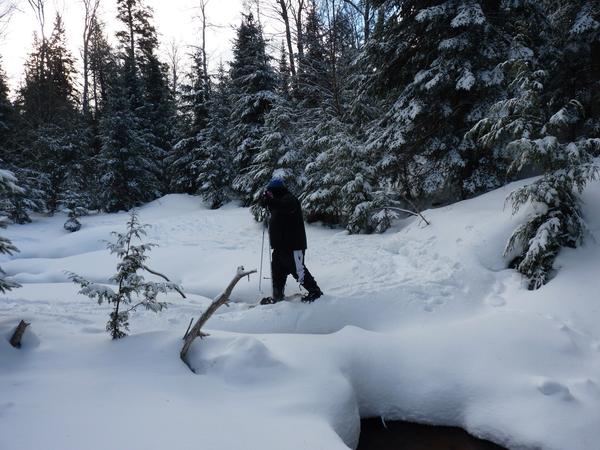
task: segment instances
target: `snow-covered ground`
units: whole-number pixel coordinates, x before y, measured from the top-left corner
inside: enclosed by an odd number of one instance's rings
[[[112,342],[104,329],[109,309],[77,294],[78,288],[67,280],[65,269],[102,283],[115,272],[115,260],[102,243],[112,230],[124,231],[126,213],[84,217],[82,230],[71,235],[61,228],[66,217],[39,218],[27,226],[11,226],[5,233],[22,252],[0,260],[0,266],[24,286],[0,297],[0,335],[7,338],[20,318],[31,321],[22,350],[12,349],[6,339],[0,339],[0,449],[20,450],[195,449],[342,449],[357,446],[361,415],[456,426],[513,449],[597,450],[600,440],[600,245],[591,239],[580,249],[562,251],[558,276],[537,292],[527,291],[519,275],[508,269],[501,255],[506,238],[527,212],[512,217],[502,204],[512,185],[481,197],[424,213],[433,224],[429,227],[409,218],[384,235],[358,236],[317,226],[308,226],[307,265],[327,295],[310,305],[292,302],[249,308],[260,296],[257,275],[238,283],[231,307],[221,309],[207,324],[212,336],[194,343],[191,358],[195,375],[178,359],[183,335],[191,318],[197,317],[230,280],[238,264],[253,269],[260,264],[261,226],[253,222],[247,210],[230,205],[218,211],[207,210],[196,198],[172,194],[139,209],[142,222],[150,224],[148,239],[161,245],[150,253],[149,265],[183,285],[189,299],[169,296],[170,308],[158,314],[141,310],[131,317],[131,336]],[[600,240],[600,183],[593,184],[585,193],[590,231]],[[298,291],[290,278],[288,293]]]

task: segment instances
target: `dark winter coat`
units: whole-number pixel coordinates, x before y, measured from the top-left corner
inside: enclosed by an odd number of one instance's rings
[[[265,197],[264,204],[270,210],[269,227],[269,235],[271,248],[283,250],[305,250],[307,247],[307,243],[301,206],[299,200],[286,189],[283,187],[270,190],[273,194],[272,198]]]

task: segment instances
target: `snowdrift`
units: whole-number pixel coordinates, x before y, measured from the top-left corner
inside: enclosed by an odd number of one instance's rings
[[[433,224],[425,227],[415,219],[406,219],[384,235],[360,236],[309,225],[307,265],[327,295],[310,305],[292,302],[249,308],[260,296],[257,276],[237,284],[231,308],[223,308],[208,323],[209,338],[195,341],[190,356],[195,375],[179,359],[181,338],[191,317],[197,317],[228,282],[238,265],[259,266],[261,229],[246,210],[232,205],[213,212],[193,197],[172,194],[139,209],[141,221],[150,224],[148,239],[160,245],[150,253],[150,265],[183,285],[190,298],[169,297],[170,307],[158,315],[140,310],[131,317],[131,336],[112,342],[104,329],[109,309],[79,295],[63,271],[72,271],[98,282],[106,282],[115,270],[115,261],[103,244],[112,230],[123,231],[127,214],[97,215],[83,218],[81,231],[71,234],[61,228],[66,217],[37,218],[31,225],[11,226],[5,233],[22,252],[0,259],[0,265],[24,287],[0,297],[0,364],[0,448],[30,450],[42,448],[62,450],[123,448],[128,449],[343,449],[357,446],[361,417],[381,416],[385,418],[463,427],[472,434],[514,449],[594,450],[600,438],[600,311],[597,294],[600,247],[591,237],[584,248],[563,251],[557,260],[558,276],[537,292],[527,291],[519,274],[507,268],[501,254],[508,235],[528,212],[513,217],[502,207],[512,185],[471,200],[423,213]],[[600,183],[592,184],[585,194],[590,233],[600,239]],[[20,318],[31,322],[21,350],[11,348],[6,339]],[[287,292],[297,291],[290,278]]]

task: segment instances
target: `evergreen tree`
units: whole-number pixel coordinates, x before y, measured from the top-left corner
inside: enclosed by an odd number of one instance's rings
[[[283,42],[282,41],[280,51],[280,55],[278,69],[278,84],[277,93],[281,96],[286,99],[290,99],[290,71],[288,63],[288,56]]]
[[[159,301],[158,295],[176,291],[183,295],[180,287],[174,283],[146,281],[140,272],[145,271],[156,275],[160,275],[146,266],[147,253],[155,244],[135,243],[142,240],[146,233],[145,229],[147,225],[140,224],[136,213],[132,210],[125,233],[111,233],[116,237],[114,241],[108,243],[107,248],[119,258],[117,273],[109,280],[116,285],[116,290],[103,284],[99,284],[91,282],[74,273],[69,274],[70,279],[81,286],[80,293],[98,301],[99,305],[105,302],[113,306],[106,329],[114,340],[124,337],[129,329],[129,313],[135,310],[138,306],[142,306],[148,310],[158,312],[167,306],[167,302]]]
[[[200,183],[198,176],[200,167],[206,158],[206,150],[199,140],[199,134],[207,127],[209,120],[209,113],[208,106],[210,89],[208,78],[204,72],[202,51],[199,47],[192,56],[192,63],[190,72],[187,77],[189,82],[182,86],[181,107],[184,125],[183,136],[173,147],[173,151],[166,162],[169,164],[171,187],[175,192],[183,192],[191,194],[197,193]]]
[[[227,141],[227,128],[231,117],[230,92],[230,82],[221,63],[218,68],[216,84],[211,91],[207,108],[209,115],[206,125],[196,137],[198,146],[203,152],[202,157],[196,160],[197,168],[197,181],[198,185],[197,192],[213,209],[221,206],[231,198],[231,188],[233,177],[233,156]]]
[[[104,114],[100,122],[100,134],[101,148],[97,158],[102,173],[99,183],[101,190],[102,208],[108,211],[126,209],[154,199],[161,195],[165,187],[163,160],[166,154],[167,138],[156,131],[171,125],[161,113],[165,107],[163,93],[169,96],[163,69],[154,54],[157,44],[156,31],[151,24],[152,12],[139,0],[119,0],[117,17],[125,28],[117,33],[121,46],[117,71],[109,82]]]
[[[554,260],[562,247],[576,247],[582,243],[587,228],[581,212],[581,202],[577,194],[582,192],[588,182],[598,179],[600,172],[599,168],[593,164],[592,151],[600,152],[600,139],[592,139],[582,140],[576,143],[560,144],[556,138],[548,136],[544,138],[533,140],[524,138],[510,143],[509,148],[519,156],[511,166],[511,171],[519,171],[528,166],[543,167],[544,176],[532,183],[512,192],[508,199],[516,213],[524,205],[533,205],[533,214],[512,233],[505,250],[505,255],[514,259],[512,264],[529,279],[529,289],[537,289],[546,283],[552,276]]]
[[[257,152],[248,168],[246,179],[248,183],[246,189],[253,193],[253,203],[252,212],[257,220],[261,220],[264,210],[258,203],[269,180],[275,177],[283,180],[288,188],[295,192],[299,192],[301,171],[299,166],[303,162],[295,128],[298,121],[298,114],[285,99],[281,98],[265,116],[264,131]]]
[[[253,181],[248,173],[248,168],[257,152],[264,132],[265,115],[271,108],[278,96],[275,92],[276,84],[276,74],[270,65],[261,28],[254,20],[253,15],[249,14],[244,16],[241,24],[237,31],[233,49],[233,59],[230,70],[230,92],[232,109],[231,122],[228,134],[229,141],[235,153],[234,163],[237,175],[234,180],[233,187],[246,205],[252,201],[253,195]]]
[[[156,164],[152,157],[155,153],[151,141],[146,134],[140,119],[133,110],[127,94],[127,72],[113,81],[110,89],[105,112],[100,122],[100,130],[102,146],[97,162],[101,177],[99,181],[102,209],[111,212],[122,210],[128,210],[145,202],[151,201],[159,196],[161,184],[156,175]]]
[[[8,96],[9,92],[5,73],[1,65],[2,61],[0,57],[0,160],[6,158],[11,148],[14,132],[15,134],[15,127],[16,113],[13,105]]]
[[[497,77],[502,80],[502,89],[481,120],[467,133],[462,150],[462,157],[465,163],[460,173],[462,180],[462,189],[465,196],[491,190],[500,186],[509,179],[508,169],[515,156],[507,152],[507,146],[510,142],[523,138],[532,138],[538,136],[547,114],[547,93],[546,83],[549,77],[547,62],[557,56],[544,46],[551,32],[541,4],[532,2],[524,2],[506,12],[507,20],[502,30],[510,44],[503,55],[505,59],[497,67]]]
[[[155,49],[144,57],[142,69],[143,101],[143,107],[138,110],[142,123],[152,147],[152,157],[156,164],[155,170],[156,176],[161,182],[160,188],[163,193],[169,189],[168,171],[165,160],[172,150],[172,145],[175,138],[175,121],[176,111],[174,98],[168,84],[167,71],[167,66],[159,61],[155,53]]]
[[[538,289],[552,277],[554,260],[563,246],[574,247],[583,242],[585,227],[578,195],[588,182],[597,178],[599,169],[592,163],[593,156],[600,153],[600,140],[588,138],[593,129],[590,119],[594,110],[589,103],[593,97],[593,87],[597,80],[586,80],[585,76],[579,76],[580,83],[570,82],[572,71],[578,72],[579,63],[568,58],[571,51],[582,48],[568,41],[576,39],[574,29],[580,30],[573,22],[582,19],[572,1],[561,5],[528,3],[518,5],[511,10],[510,21],[504,26],[512,40],[507,60],[500,65],[507,87],[505,96],[492,105],[485,118],[479,121],[466,136],[478,150],[477,168],[466,181],[471,184],[470,190],[490,189],[516,177],[542,173],[540,179],[511,193],[509,200],[515,213],[525,205],[534,204],[534,212],[512,234],[506,247],[505,254],[516,268],[529,279],[529,289]]]
[[[25,82],[19,93],[18,101],[22,123],[22,131],[18,137],[19,157],[15,164],[22,168],[37,171],[39,179],[44,179],[45,206],[51,213],[59,207],[59,199],[64,188],[64,184],[72,169],[73,162],[81,156],[82,148],[82,125],[77,108],[77,99],[74,79],[75,75],[74,60],[67,47],[64,28],[61,16],[57,14],[51,36],[48,40],[34,38],[34,50],[26,63]],[[27,183],[23,181],[25,190],[35,190],[35,187],[28,188]]]
[[[487,2],[471,0],[433,2],[416,0],[406,1],[390,0],[376,3],[386,8],[390,12],[380,32],[373,35],[379,40],[366,47],[369,55],[365,60],[372,75],[365,78],[367,91],[386,100],[387,108],[377,127],[370,128],[369,150],[376,156],[378,172],[383,175],[400,195],[409,199],[420,198],[434,198],[451,199],[454,195],[448,191],[448,183],[456,172],[451,168],[465,164],[461,155],[464,133],[482,117],[488,100],[498,89],[501,78],[495,69],[505,45],[502,35],[496,31],[503,21],[499,2]]]
[[[298,79],[295,94],[301,108],[305,108],[309,109],[322,107],[331,89],[329,88],[325,46],[323,40],[324,31],[314,4],[308,12],[304,31],[302,35],[303,51],[299,58],[298,65]]]
[[[17,180],[11,172],[6,170],[0,169],[0,201],[4,201],[5,198],[12,194],[21,190],[16,183]],[[0,293],[3,294],[13,289],[20,287],[18,283],[9,280],[5,277],[5,273],[0,267]],[[18,251],[18,250],[9,239],[0,236],[0,254],[6,254],[10,255]],[[0,228],[6,228],[6,222],[5,218],[0,216]]]

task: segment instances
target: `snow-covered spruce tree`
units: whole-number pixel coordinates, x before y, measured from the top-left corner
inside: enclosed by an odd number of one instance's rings
[[[272,107],[265,115],[264,133],[260,140],[259,147],[248,168],[248,173],[244,180],[246,184],[245,189],[253,193],[253,205],[250,209],[256,220],[262,220],[264,209],[259,206],[258,202],[264,192],[264,188],[270,179],[276,177],[282,179],[287,187],[293,192],[300,192],[301,182],[300,178],[305,162],[301,156],[301,146],[297,139],[297,130],[300,120],[298,111],[290,98],[290,77],[288,65],[288,59],[285,49],[282,43],[281,54],[277,75],[277,91],[279,95]]]
[[[456,194],[449,191],[448,186],[462,160],[460,149],[465,131],[483,117],[489,97],[498,90],[501,79],[495,69],[505,43],[496,27],[504,21],[500,9],[500,2],[487,2],[472,0],[449,1],[387,0],[374,3],[387,11],[385,20],[366,48],[367,58],[362,58],[373,75],[364,78],[369,91],[386,101],[386,110],[378,125],[370,130],[369,151],[376,157],[378,173],[405,198],[437,198],[450,201]]]
[[[154,55],[157,44],[156,32],[151,23],[152,13],[141,0],[117,0],[118,11],[117,18],[123,27],[117,34],[120,44],[119,60],[116,72],[108,83],[107,96],[100,124],[101,150],[97,158],[101,173],[100,184],[103,209],[109,211],[126,210],[160,196],[164,188],[163,161],[165,150],[162,146],[167,138],[157,133],[157,127],[169,127],[169,121],[158,112],[163,110],[163,90],[168,91],[161,65]]]
[[[282,179],[287,187],[293,192],[298,192],[301,184],[300,178],[303,162],[300,150],[301,146],[297,139],[295,127],[298,121],[297,114],[290,103],[281,97],[266,115],[265,120],[264,133],[260,141],[257,152],[247,170],[247,176],[243,178],[246,184],[244,188],[248,191],[253,193],[253,205],[251,209],[254,216],[257,220],[261,220],[264,209],[257,204],[260,199],[269,180],[275,177]]]
[[[80,293],[98,301],[99,305],[105,302],[113,306],[106,329],[113,339],[123,338],[129,329],[129,313],[140,306],[157,313],[167,306],[166,302],[160,301],[157,295],[175,291],[183,295],[180,287],[176,284],[168,281],[162,282],[146,281],[140,272],[144,271],[166,278],[162,275],[148,268],[146,264],[147,257],[146,252],[156,245],[154,244],[135,243],[141,241],[146,234],[145,229],[147,225],[140,224],[136,213],[132,210],[125,233],[112,233],[115,237],[115,241],[107,243],[107,248],[118,257],[117,273],[109,280],[117,286],[115,288],[102,284],[92,282],[74,273],[69,273],[69,278],[75,283],[81,286]]]
[[[14,107],[9,98],[9,91],[5,72],[2,67],[2,60],[0,57],[0,160],[6,160],[11,146],[15,144],[12,142],[15,131],[16,112]]]
[[[21,190],[21,188],[16,184],[17,180],[11,172],[6,170],[0,169],[0,199],[4,199],[5,197]],[[0,292],[1,294],[21,286],[17,283],[9,280],[5,277],[5,273],[0,267]],[[0,236],[0,254],[6,254],[10,255],[19,250],[14,246],[10,240],[4,237]],[[0,228],[6,228],[6,219],[0,215]]]
[[[199,188],[198,173],[199,166],[203,163],[206,157],[204,149],[198,141],[198,134],[207,127],[209,116],[208,104],[210,91],[209,80],[204,71],[202,49],[198,47],[192,56],[192,64],[187,77],[188,82],[181,86],[181,109],[184,129],[182,138],[176,142],[171,153],[167,159],[172,191],[195,194]]]
[[[156,164],[152,158],[155,153],[152,141],[145,132],[142,122],[133,110],[126,84],[128,78],[127,73],[118,76],[112,83],[103,116],[100,122],[101,150],[97,157],[98,169],[102,175],[99,181],[101,191],[101,204],[103,209],[110,212],[130,209],[141,204],[152,200],[159,196],[161,184],[157,177]]]
[[[49,190],[50,182],[46,174],[35,170],[10,166],[9,167],[19,181],[20,190],[4,195],[0,203],[0,211],[12,222],[19,224],[31,223],[31,219],[29,215],[30,212],[46,212],[46,194]]]
[[[595,108],[587,106],[592,96],[593,82],[568,90],[564,78],[579,65],[564,56],[573,47],[566,44],[571,26],[564,23],[564,16],[576,17],[578,8],[567,2],[558,6],[552,3],[518,2],[506,7],[512,10],[504,26],[505,34],[512,39],[505,61],[499,65],[506,87],[504,96],[491,105],[485,118],[478,122],[466,135],[466,140],[471,142],[480,159],[470,177],[465,179],[467,190],[476,191],[489,189],[507,180],[530,175],[542,174],[540,179],[513,192],[508,199],[516,213],[523,205],[532,205],[534,211],[527,221],[516,229],[509,240],[505,252],[517,269],[529,279],[529,287],[534,290],[547,282],[552,275],[554,261],[561,247],[578,245],[583,241],[585,227],[578,195],[589,181],[597,177],[598,169],[593,165],[592,156],[598,154],[600,140],[590,138],[589,118]]]
[[[235,154],[234,162],[237,175],[233,182],[233,188],[247,206],[252,202],[254,192],[250,189],[251,183],[248,168],[257,152],[264,132],[265,115],[276,101],[278,96],[275,91],[276,87],[276,73],[269,63],[270,58],[266,52],[266,46],[261,27],[256,22],[251,14],[243,16],[242,23],[238,29],[233,48],[233,60],[230,67],[230,102],[232,110],[228,133],[228,139]]]
[[[497,96],[489,99],[491,103],[484,115],[466,134],[461,150],[464,163],[459,171],[464,196],[485,192],[498,187],[509,180],[508,169],[515,156],[507,152],[507,144],[518,139],[536,137],[543,125],[547,112],[546,85],[549,75],[546,65],[547,61],[552,59],[552,48],[548,46],[548,38],[551,31],[541,2],[507,2],[503,10],[506,20],[499,30],[509,43],[503,54],[504,60],[495,68],[495,76],[501,80],[500,91]]]
[[[155,163],[153,168],[156,177],[160,182],[160,192],[167,192],[169,187],[169,172],[167,167],[166,158],[171,153],[175,135],[175,127],[176,109],[173,96],[168,84],[167,66],[158,60],[156,53],[157,49],[153,47],[143,53],[141,73],[142,77],[143,97],[144,104],[138,111],[147,139],[151,144],[152,158]]]
[[[85,181],[81,175],[81,166],[78,162],[73,165],[71,172],[65,184],[64,190],[60,198],[61,209],[68,213],[68,218],[63,227],[68,231],[73,232],[77,231],[81,228],[81,224],[79,218],[89,214],[88,206],[93,203],[90,194],[91,190],[86,189]]]
[[[227,129],[231,112],[229,89],[229,81],[222,63],[218,66],[216,84],[212,87],[207,108],[209,112],[207,124],[196,137],[197,145],[203,152],[202,158],[196,160],[197,183],[198,187],[196,191],[213,209],[219,208],[231,198],[231,187],[233,176],[233,156],[227,141]]]
[[[541,178],[532,183],[512,192],[508,198],[515,213],[525,205],[531,205],[534,211],[530,217],[513,232],[506,246],[505,255],[516,258],[515,264],[518,271],[525,275],[529,281],[529,289],[537,289],[551,279],[554,261],[562,247],[576,247],[583,241],[586,227],[581,210],[581,204],[578,194],[582,192],[588,182],[598,178],[599,168],[593,164],[592,149],[596,151],[600,150],[600,139],[583,140],[576,143],[561,144],[555,137],[549,136],[537,140],[521,139],[510,143],[508,148],[519,156],[511,166],[511,171],[518,172],[527,166],[542,167],[545,173]]]
[[[18,94],[17,102],[20,112],[19,116],[21,129],[17,140],[20,153],[14,163],[18,167],[35,170],[48,181],[45,197],[47,211],[54,212],[58,207],[58,200],[61,194],[66,176],[74,160],[78,158],[81,148],[80,123],[76,96],[74,59],[68,49],[65,30],[61,16],[57,14],[50,39],[38,39],[34,35],[34,48],[25,64],[25,80]]]
[[[559,52],[552,62],[552,73],[548,83],[549,94],[548,102],[552,115],[546,126],[546,133],[557,137],[562,143],[573,142],[592,137],[600,136],[600,76],[600,9],[600,3],[589,0],[584,1],[569,0],[562,2],[553,2],[549,17],[553,27],[551,43]]]

